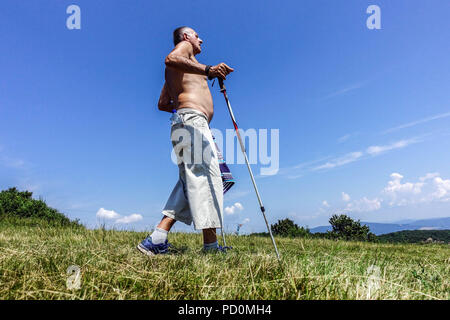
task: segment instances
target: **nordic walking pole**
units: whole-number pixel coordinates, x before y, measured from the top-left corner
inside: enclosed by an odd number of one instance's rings
[[[234,116],[232,110],[226,91],[226,88],[224,84],[224,80],[218,77],[218,79],[221,91],[223,94],[226,101],[227,105],[234,127],[240,144],[241,150],[244,156],[249,173],[255,190],[260,207],[263,216],[268,230],[278,259],[280,262],[280,258],[277,247],[267,220],[265,213],[265,209],[258,191],[254,177],[246,154],[245,147],[239,133],[239,130]]]
[[[225,238],[224,229],[223,231],[224,225],[223,214],[222,212],[221,219],[221,234],[224,246],[225,247],[227,247]]]

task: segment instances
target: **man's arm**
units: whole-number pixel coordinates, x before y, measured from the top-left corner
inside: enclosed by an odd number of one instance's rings
[[[190,73],[202,75],[206,75],[205,71],[206,65],[194,61],[190,58],[193,54],[193,49],[191,44],[184,41],[178,46],[166,57],[165,62],[166,66],[174,68],[186,73]],[[209,76],[214,78],[219,77],[226,80],[226,75],[234,71],[234,69],[229,67],[224,62],[219,64],[211,67],[209,71]]]
[[[171,67],[177,69],[186,73],[190,73],[202,75],[205,75],[205,71],[206,65],[201,64],[190,59],[193,54],[193,49],[191,44],[184,41],[178,46],[166,57],[165,62],[166,66]]]
[[[162,111],[170,112],[170,114],[175,106],[170,96],[169,92],[167,88],[167,84],[165,82],[164,85],[162,89],[158,103],[158,109]]]

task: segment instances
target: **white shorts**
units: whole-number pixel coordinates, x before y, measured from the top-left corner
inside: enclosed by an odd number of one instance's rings
[[[216,147],[208,123],[206,115],[199,111],[189,108],[183,108],[177,111],[182,123],[173,124],[171,128],[171,139],[178,162],[179,172],[179,178],[162,212],[166,216],[189,225],[193,222],[195,229],[221,228],[223,220],[223,186]]]

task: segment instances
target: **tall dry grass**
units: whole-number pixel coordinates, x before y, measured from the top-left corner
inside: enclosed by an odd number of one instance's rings
[[[136,251],[135,246],[145,237],[147,233],[110,230],[89,230],[81,228],[0,223],[0,299],[449,299],[450,250],[448,245],[386,244],[334,241],[321,239],[296,239],[276,238],[283,261],[277,262],[270,239],[262,237],[228,235],[227,242],[235,248],[226,254],[204,254],[201,250],[201,236],[197,234],[175,233],[170,235],[170,240],[177,250],[174,254],[149,258]],[[80,289],[68,289],[67,280],[69,276],[66,272],[70,265],[80,266]]]

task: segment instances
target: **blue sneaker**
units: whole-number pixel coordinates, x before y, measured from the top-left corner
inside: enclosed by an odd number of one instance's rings
[[[217,248],[205,249],[203,247],[203,252],[208,253],[217,253],[219,252],[226,253],[228,249],[229,250],[233,248],[230,246],[224,246],[224,247],[220,245],[219,244]]]
[[[167,240],[163,243],[159,244],[153,244],[150,236],[147,236],[141,243],[137,245],[137,249],[141,252],[149,256],[153,256],[159,254],[165,254],[169,253],[169,247],[171,247]]]
[[[227,253],[226,252],[228,251],[226,250],[230,250],[233,248],[230,246],[226,246],[222,247],[220,244],[218,247],[218,251],[221,252]]]

